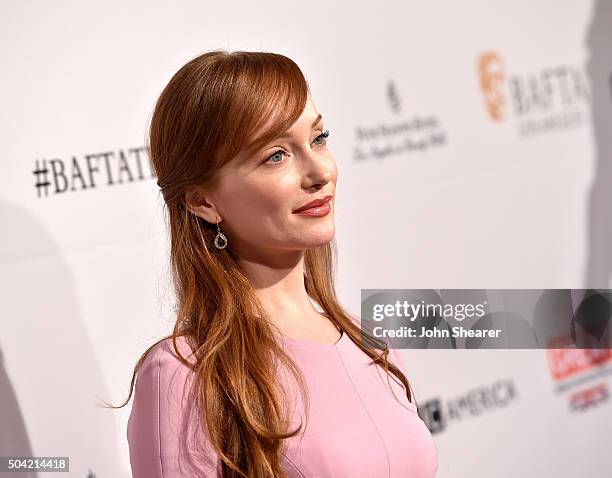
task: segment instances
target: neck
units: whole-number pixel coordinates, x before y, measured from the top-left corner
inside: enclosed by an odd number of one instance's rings
[[[291,326],[304,321],[313,316],[319,315],[306,291],[304,279],[304,251],[287,251],[270,255],[273,259],[264,261],[253,257],[240,259],[240,265],[249,279],[271,322],[283,327]]]

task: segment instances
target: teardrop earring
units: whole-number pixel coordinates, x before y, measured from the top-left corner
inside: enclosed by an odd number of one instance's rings
[[[214,242],[214,246],[218,249],[223,249],[227,246],[228,242],[226,236],[221,232],[218,221],[217,223],[217,234],[215,237]]]

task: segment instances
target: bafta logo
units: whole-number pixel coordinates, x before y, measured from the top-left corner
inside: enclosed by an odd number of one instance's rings
[[[484,96],[486,107],[490,117],[493,121],[500,122],[505,118],[507,107],[507,99],[505,86],[506,82],[505,66],[503,61],[497,53],[491,51],[481,54],[477,62],[477,67],[481,88]]]

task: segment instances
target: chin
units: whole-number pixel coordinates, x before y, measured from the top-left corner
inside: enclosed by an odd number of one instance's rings
[[[318,247],[323,246],[329,243],[333,240],[335,236],[334,231],[330,234],[322,234],[315,237],[309,238],[303,237],[302,240],[305,249]]]

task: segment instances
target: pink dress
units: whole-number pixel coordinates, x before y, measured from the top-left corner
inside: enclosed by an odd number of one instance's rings
[[[428,429],[417,413],[416,406],[408,401],[399,380],[390,377],[389,382],[397,398],[392,395],[385,379],[385,372],[378,365],[368,365],[370,358],[344,333],[335,345],[281,336],[286,349],[301,368],[308,385],[310,401],[310,416],[305,430],[284,442],[283,467],[290,477],[345,478],[430,478],[435,476],[438,466],[436,446]],[[187,403],[183,386],[190,383],[193,373],[179,361],[173,350],[171,339],[166,339],[153,349],[143,364],[137,377],[132,408],[127,429],[131,468],[135,478],[221,477],[219,458],[207,445],[205,436],[190,414],[195,408]],[[295,398],[291,425],[305,421],[303,404],[296,388],[288,387],[290,396]],[[391,359],[410,379],[398,350],[391,349]],[[183,339],[177,339],[182,356],[189,357],[190,351]],[[283,383],[294,383],[287,376],[283,374]],[[187,439],[194,432],[200,439]],[[187,441],[182,447],[179,438]]]

